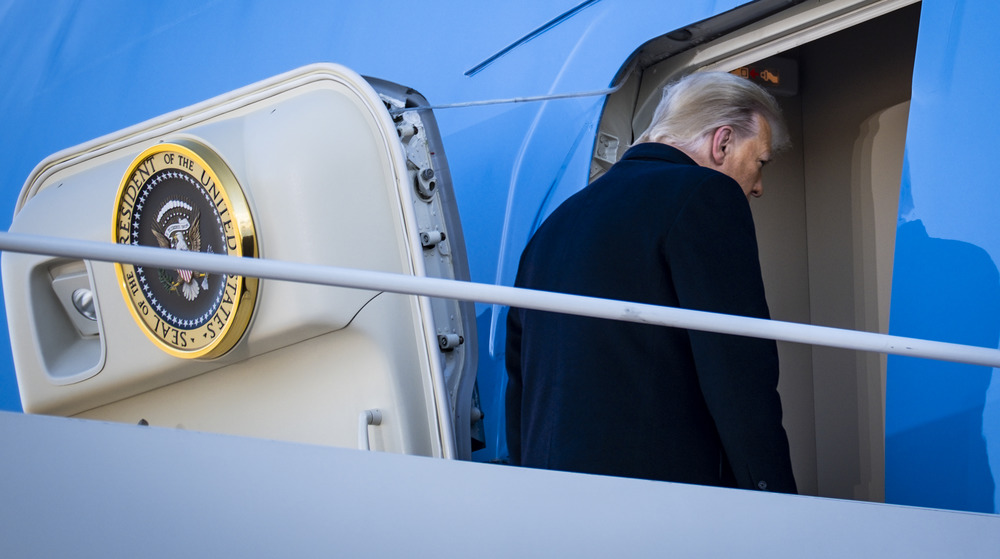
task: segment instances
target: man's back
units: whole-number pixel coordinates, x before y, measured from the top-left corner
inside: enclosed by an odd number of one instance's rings
[[[508,442],[513,461],[527,466],[694,483],[795,491],[777,393],[777,358],[775,342],[512,308],[508,321]],[[752,219],[740,185],[722,174],[699,166],[680,151],[658,143],[636,146],[601,179],[563,203],[541,227],[524,252],[516,285],[530,288],[767,318]]]

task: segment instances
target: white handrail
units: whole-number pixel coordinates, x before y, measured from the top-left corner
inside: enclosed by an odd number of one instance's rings
[[[310,264],[182,251],[152,247],[122,245],[111,243],[0,232],[0,251],[22,252],[110,262],[124,262],[174,269],[194,269],[205,272],[234,274],[252,277],[480,302],[585,316],[675,327],[825,346],[965,363],[1000,368],[1000,350],[996,349],[819,326],[753,318],[622,301],[476,283]]]

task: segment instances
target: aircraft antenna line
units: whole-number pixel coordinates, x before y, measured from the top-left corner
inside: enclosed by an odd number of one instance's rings
[[[418,111],[459,108],[503,104],[547,101],[574,98],[607,96],[618,91],[624,82],[622,79],[619,84],[613,87],[601,90],[591,91],[510,98],[462,102],[436,105],[392,108],[388,111],[394,115],[410,111]]]

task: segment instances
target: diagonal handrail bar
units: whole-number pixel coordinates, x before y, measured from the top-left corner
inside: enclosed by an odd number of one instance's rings
[[[723,314],[615,300],[478,283],[260,258],[246,258],[159,248],[4,232],[0,232],[0,251],[40,254],[108,262],[124,262],[175,269],[195,269],[206,272],[231,274],[268,279],[471,301],[585,316],[714,332],[855,350],[883,353],[995,367],[1000,367],[1000,349],[989,348],[852,330]]]

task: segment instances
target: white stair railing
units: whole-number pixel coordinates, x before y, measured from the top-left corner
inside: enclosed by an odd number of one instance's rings
[[[195,269],[206,272],[235,274],[250,277],[463,300],[586,316],[849,349],[965,363],[1000,368],[1000,350],[996,349],[827,327],[714,313],[646,304],[485,284],[257,258],[248,258],[83,240],[0,232],[0,251],[21,252],[109,262],[122,262],[173,269]]]

